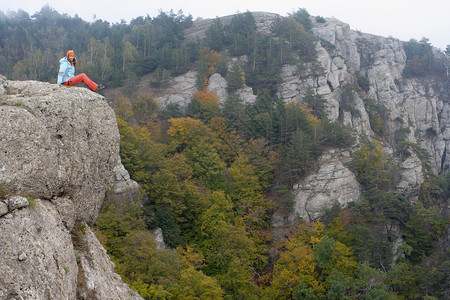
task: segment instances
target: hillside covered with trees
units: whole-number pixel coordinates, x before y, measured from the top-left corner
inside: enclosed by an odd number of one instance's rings
[[[387,139],[386,109],[368,98],[365,103],[376,138],[360,136],[340,119],[331,120],[327,117],[325,99],[310,88],[300,101],[283,102],[277,94],[282,65],[293,64],[321,73],[315,45],[319,41],[331,51],[334,46],[312,35],[311,15],[304,9],[274,21],[268,34],[259,32],[253,15],[249,12],[235,15],[229,24],[223,24],[219,18],[214,19],[203,38],[185,40],[184,31],[193,25],[192,17],[181,12],[162,12],[156,17],[139,17],[128,23],[113,24],[100,20],[91,23],[59,13],[46,5],[33,17],[22,11],[6,15],[0,12],[0,72],[10,79],[55,82],[59,59],[66,49],[75,49],[80,64],[77,73],[85,72],[95,80],[122,91],[110,102],[116,113],[120,134],[121,160],[133,179],[139,183],[142,191],[127,198],[108,195],[95,226],[97,236],[116,265],[116,273],[145,299],[444,299],[449,296],[450,268],[449,254],[443,242],[449,224],[439,207],[450,194],[450,178],[444,174],[436,175],[430,167],[428,153],[405,139],[400,131],[395,141],[397,151],[391,155],[384,153],[382,145]],[[317,159],[330,148],[352,149],[350,166],[362,188],[362,200],[343,208],[337,204],[324,209],[320,220],[309,222],[300,219],[290,226],[274,229],[271,216],[277,211],[291,211],[293,205],[292,188],[317,166]],[[427,40],[404,42],[407,61],[403,76],[407,78],[427,77],[448,83],[448,55],[434,52]],[[151,89],[163,89],[170,79],[192,69],[197,70],[197,90],[185,110],[174,104],[160,107],[152,94],[137,95],[133,89],[145,76]],[[417,202],[408,201],[394,189],[399,180],[399,160],[414,153],[420,158],[424,169],[424,179]],[[352,85],[345,86],[343,95],[348,112],[354,109],[352,98],[353,93],[363,95],[371,88],[367,78],[357,74]],[[222,106],[215,92],[208,89],[209,77],[217,72],[227,79],[230,97]],[[244,103],[234,92],[245,83],[258,94],[255,103]],[[151,231],[161,227],[167,249],[158,249]],[[248,58],[244,66],[227,67],[226,58],[244,56]],[[327,22],[323,17],[316,17],[315,22]]]

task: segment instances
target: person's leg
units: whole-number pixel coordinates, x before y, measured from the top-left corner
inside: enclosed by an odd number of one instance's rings
[[[93,91],[96,91],[98,87],[98,84],[97,84],[90,79],[85,73],[80,73],[82,74],[77,75],[72,78],[67,82],[63,83],[66,85],[70,86],[74,86],[80,83],[80,82],[84,82],[88,87],[90,89]]]

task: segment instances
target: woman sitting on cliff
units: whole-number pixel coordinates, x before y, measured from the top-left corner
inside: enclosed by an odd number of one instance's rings
[[[94,82],[84,73],[75,76],[76,62],[75,54],[73,50],[67,50],[66,56],[60,60],[60,66],[58,75],[58,79],[57,81],[58,85],[74,86],[80,83],[80,82],[84,82],[90,90],[97,92],[103,89],[104,87],[103,85],[99,85]]]

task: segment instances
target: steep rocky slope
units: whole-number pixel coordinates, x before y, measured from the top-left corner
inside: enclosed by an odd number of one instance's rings
[[[360,133],[369,136],[374,136],[363,99],[372,99],[379,105],[387,109],[388,113],[385,123],[388,128],[384,143],[386,147],[385,152],[389,154],[396,150],[395,136],[399,131],[408,132],[404,140],[417,144],[431,155],[430,163],[434,172],[441,175],[447,172],[449,165],[448,148],[450,99],[448,82],[434,79],[406,79],[401,76],[406,64],[406,56],[402,41],[353,31],[348,25],[335,19],[327,19],[325,24],[315,22],[313,30],[315,36],[328,42],[336,47],[336,51],[330,54],[321,44],[317,44],[318,58],[326,73],[315,81],[307,77],[306,81],[289,74],[285,74],[280,94],[286,99],[294,99],[300,97],[307,85],[314,87],[317,93],[323,95],[328,101],[329,117],[334,118],[340,117],[345,123],[350,125]],[[410,200],[417,198],[420,186],[423,181],[422,163],[415,154],[400,163],[401,181],[396,189]],[[366,94],[354,93],[354,101],[359,114],[352,114],[342,109],[342,98],[343,86],[348,83],[354,83],[356,75],[365,76],[370,83],[370,89]],[[296,198],[296,212],[302,216],[311,215],[302,212],[298,205],[304,197],[300,191]],[[306,201],[304,207],[306,213],[314,205]],[[297,88],[297,93],[291,88],[285,88],[286,83]],[[314,219],[318,215],[318,211],[310,210]],[[326,196],[330,202],[335,201],[334,197]],[[354,180],[351,175],[347,177],[350,182]],[[330,194],[317,191],[321,195]]]
[[[119,135],[114,113],[103,97],[84,88],[68,88],[41,82],[25,81],[8,81],[0,76],[0,299],[140,299],[114,272],[113,264],[89,227],[95,221],[109,185],[117,181],[116,190],[121,193],[127,185],[133,185],[119,160]]]
[[[324,70],[318,77],[311,64],[304,70],[299,70],[296,65],[284,65],[280,73],[282,81],[278,88],[278,94],[284,101],[301,100],[309,86],[326,100],[328,116],[331,120],[340,119],[355,129],[358,134],[374,137],[374,130],[371,126],[369,115],[364,103],[364,99],[372,99],[376,104],[385,108],[388,113],[385,122],[387,130],[384,143],[386,153],[391,155],[396,149],[395,136],[400,132],[404,132],[406,141],[417,144],[431,155],[431,166],[434,172],[442,175],[447,173],[450,163],[449,150],[450,124],[450,84],[444,80],[429,78],[407,79],[401,76],[407,60],[402,40],[367,34],[351,30],[350,26],[334,18],[327,18],[325,23],[318,23],[312,18],[312,32],[319,39],[316,45],[317,61]],[[295,209],[288,219],[293,220],[297,214],[303,218],[316,219],[323,207],[337,201],[342,205],[359,199],[360,194],[355,176],[345,165],[349,160],[349,154],[343,156],[340,148],[324,154],[317,169],[293,189],[296,196]],[[191,71],[184,75],[174,78],[168,89],[157,97],[159,104],[177,103],[184,107],[190,100],[195,90],[196,71]],[[420,185],[423,181],[422,161],[414,154],[401,164],[401,181],[397,190],[412,201],[417,198]],[[363,92],[353,92],[353,105],[357,113],[348,112],[343,104],[343,96],[347,85],[355,85],[359,75],[365,77],[370,84],[370,90]],[[215,90],[222,104],[228,98],[226,80],[220,74],[215,74],[210,77],[209,89]],[[276,15],[268,13],[255,13],[259,31],[267,30]],[[251,88],[244,85],[237,92],[245,103],[255,102],[256,97]],[[203,35],[208,21],[203,19],[196,32],[193,28],[188,32],[188,36]],[[242,64],[247,61],[247,56],[242,56],[228,61],[229,70],[234,63]],[[274,224],[283,224],[276,214]],[[229,18],[222,18],[223,25],[229,22]],[[321,184],[310,184],[320,179]]]
[[[89,227],[95,221],[106,191],[111,187],[117,194],[137,187],[119,161],[119,136],[114,114],[102,97],[83,88],[61,88],[47,83],[7,81],[0,77],[0,298],[51,299],[140,299],[114,272],[112,263]],[[367,97],[389,110],[386,120],[387,133],[384,137],[384,151],[388,154],[395,152],[395,133],[404,129],[407,141],[417,144],[431,155],[431,168],[438,174],[447,174],[450,162],[448,153],[450,134],[449,83],[434,79],[406,79],[401,76],[406,63],[406,55],[400,40],[356,32],[339,20],[328,18],[325,23],[316,23],[312,18],[314,35],[320,40],[316,43],[317,61],[323,69],[323,74],[315,75],[311,67],[300,71],[296,65],[284,65],[280,73],[282,81],[278,88],[279,95],[284,101],[301,100],[309,87],[327,100],[327,111],[330,119],[340,119],[361,134],[371,137],[375,136],[364,101]],[[331,149],[320,157],[317,168],[292,188],[295,196],[294,210],[288,216],[276,212],[273,223],[276,227],[292,222],[297,216],[312,220],[317,219],[323,208],[337,202],[344,206],[351,201],[358,201],[362,195],[355,174],[347,167],[353,149]],[[400,162],[400,182],[396,189],[412,202],[416,199],[423,180],[423,164],[415,154]],[[192,70],[183,75],[174,78],[168,88],[156,97],[161,104],[176,103],[187,105],[196,89],[196,71]],[[357,75],[366,77],[370,84],[370,90],[353,94],[356,114],[346,110],[343,104],[343,96],[347,84],[355,84]],[[219,73],[210,77],[209,88],[216,91],[222,104],[228,97],[226,80]],[[276,15],[268,13],[255,13],[259,31],[267,31]],[[186,36],[202,36],[211,20],[196,21]],[[244,85],[237,92],[245,103],[255,102],[256,96],[251,88]],[[246,63],[247,57],[231,57],[228,66]],[[224,17],[224,24],[232,18]]]

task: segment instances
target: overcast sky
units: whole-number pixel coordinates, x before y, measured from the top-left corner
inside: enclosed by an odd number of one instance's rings
[[[334,17],[350,25],[352,29],[383,36],[391,36],[407,42],[411,38],[419,40],[423,37],[429,38],[431,44],[444,50],[450,43],[450,0],[296,0],[222,0],[218,1],[204,0],[114,0],[107,1],[101,0],[78,0],[74,1],[54,0],[0,0],[0,10],[4,12],[15,11],[22,9],[32,15],[47,4],[60,13],[66,13],[71,16],[77,15],[86,21],[92,22],[95,17],[113,23],[123,20],[128,22],[137,17],[148,15],[153,18],[158,15],[160,10],[167,12],[172,9],[176,14],[181,9],[185,15],[192,15],[194,19],[199,18],[214,18],[234,14],[238,12],[255,11],[273,12],[285,16],[301,8],[305,8],[312,16]]]

